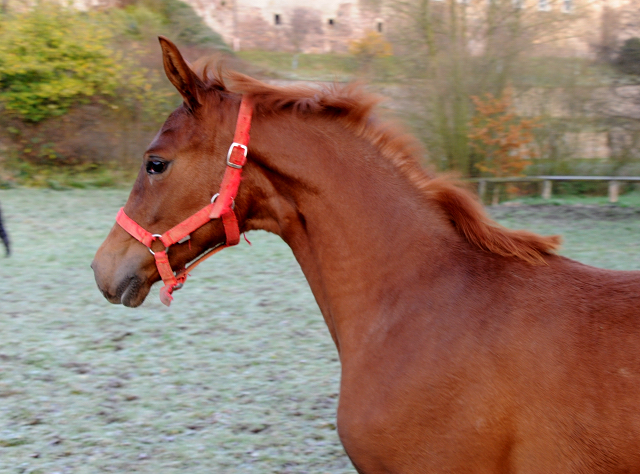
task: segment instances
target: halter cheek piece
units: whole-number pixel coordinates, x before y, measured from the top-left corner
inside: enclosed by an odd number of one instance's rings
[[[164,285],[160,292],[160,300],[168,307],[173,299],[172,292],[182,287],[190,271],[207,258],[227,247],[233,246],[239,243],[240,233],[237,218],[234,211],[234,202],[240,182],[242,169],[246,161],[252,113],[252,108],[248,100],[243,97],[240,106],[233,143],[230,147],[226,159],[227,167],[218,193],[212,197],[211,203],[161,235],[148,232],[124,212],[124,208],[120,209],[116,217],[116,222],[134,238],[147,247],[154,257],[157,268]],[[190,234],[213,219],[222,218],[226,238],[226,242],[210,249],[203,254],[188,267],[175,273],[170,266],[167,253],[171,245],[184,242],[190,238]],[[166,247],[161,251],[152,251],[151,246],[155,240],[159,240]]]

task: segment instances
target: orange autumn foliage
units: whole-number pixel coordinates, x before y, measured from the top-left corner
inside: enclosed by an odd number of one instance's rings
[[[534,139],[532,130],[540,125],[536,119],[523,119],[512,112],[512,91],[508,88],[500,98],[488,93],[482,98],[475,96],[471,97],[475,107],[476,113],[471,122],[468,136],[472,149],[485,158],[474,165],[481,171],[497,177],[516,176],[522,176],[525,168],[531,164],[530,160],[536,156],[535,150],[529,145]]]

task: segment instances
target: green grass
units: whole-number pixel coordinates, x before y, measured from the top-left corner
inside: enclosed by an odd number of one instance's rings
[[[112,164],[99,166],[91,164],[65,167],[58,167],[34,166],[24,162],[14,161],[5,168],[5,173],[0,174],[0,189],[10,189],[21,185],[38,188],[48,188],[54,190],[84,189],[99,188],[114,188],[129,187],[137,174],[140,164]]]
[[[361,68],[354,56],[347,54],[328,53],[324,54],[297,54],[285,52],[249,50],[235,53],[238,57],[259,67],[275,76],[288,79],[318,81],[348,80],[363,74]],[[556,87],[560,85],[570,87],[588,87],[608,85],[615,73],[610,66],[579,58],[534,57],[524,59],[517,65],[513,79],[515,84],[524,87]],[[399,77],[403,76],[403,68],[400,57],[377,58],[365,79],[374,82],[397,82]],[[297,57],[297,67],[293,68],[294,56]]]
[[[250,50],[237,52],[238,57],[260,68],[269,75],[290,80],[319,81],[335,81],[339,82],[346,81],[361,77],[370,82],[396,82],[400,71],[399,57],[388,57],[375,59],[369,71],[365,73],[360,66],[356,58],[352,55],[331,53],[323,54],[298,54],[283,52]],[[294,69],[294,57],[297,57],[297,65]]]
[[[276,237],[262,232],[251,233],[252,248],[245,244],[224,251],[197,269],[169,309],[157,300],[157,285],[142,308],[130,309],[108,304],[97,289],[89,265],[95,252],[113,224],[116,211],[126,201],[127,191],[112,189],[53,190],[16,188],[0,191],[0,201],[15,253],[8,259],[0,259],[0,473],[56,473],[93,474],[105,472],[162,474],[259,473],[354,473],[337,437],[335,419],[340,369],[336,350],[302,273],[287,246]],[[520,206],[499,206],[490,211],[507,226],[565,235],[564,254],[585,262],[613,268],[640,269],[640,209],[578,206]]]
[[[354,57],[348,55],[330,54],[298,54],[283,52],[250,50],[237,52],[237,56],[244,60],[284,78],[303,80],[346,80],[354,76],[358,70],[358,65]],[[294,70],[294,57],[297,57],[297,66]]]

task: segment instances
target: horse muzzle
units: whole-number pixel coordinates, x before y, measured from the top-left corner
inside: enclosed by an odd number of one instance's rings
[[[141,305],[144,301],[149,292],[151,285],[147,278],[133,271],[126,271],[118,272],[112,277],[106,277],[104,272],[101,271],[101,266],[95,258],[91,265],[98,288],[106,299],[113,304],[122,304],[128,307],[136,307]]]
[[[142,304],[149,292],[151,286],[155,281],[152,276],[157,276],[153,259],[150,254],[133,241],[128,242],[135,245],[122,245],[119,238],[121,233],[127,240],[131,240],[122,230],[114,226],[115,235],[111,234],[105,241],[98,250],[91,265],[97,286],[105,298],[112,304],[122,304],[128,307],[136,307]]]

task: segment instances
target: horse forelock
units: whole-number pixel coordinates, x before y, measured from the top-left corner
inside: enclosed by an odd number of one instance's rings
[[[392,162],[413,185],[418,188],[426,199],[440,208],[454,228],[471,244],[486,251],[508,257],[513,257],[532,264],[544,264],[544,256],[551,253],[559,247],[561,240],[558,236],[544,237],[528,231],[515,231],[504,228],[491,219],[474,195],[465,189],[463,184],[449,177],[437,177],[423,168],[420,164],[424,151],[418,140],[390,121],[376,119],[372,112],[381,100],[380,96],[366,92],[360,83],[353,83],[317,88],[309,86],[274,86],[234,71],[225,71],[221,63],[208,61],[197,65],[194,69],[209,90],[239,93],[250,97],[255,111],[262,116],[284,113],[320,116],[340,120],[347,129],[372,143],[384,158]],[[231,81],[231,87],[226,87],[225,76]]]

